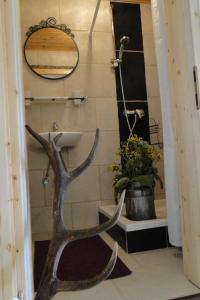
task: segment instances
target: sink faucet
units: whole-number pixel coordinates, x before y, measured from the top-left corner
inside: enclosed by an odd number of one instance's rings
[[[59,127],[57,123],[54,121],[52,126],[53,132],[54,132],[58,131]]]

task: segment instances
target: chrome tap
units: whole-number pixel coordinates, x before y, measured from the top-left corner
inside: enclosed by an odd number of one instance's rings
[[[58,131],[59,127],[57,123],[54,121],[52,127],[53,132],[54,132]]]

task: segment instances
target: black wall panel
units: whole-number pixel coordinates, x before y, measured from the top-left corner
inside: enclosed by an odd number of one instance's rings
[[[125,35],[129,36],[130,38],[130,42],[131,43],[127,44],[126,50],[143,50],[142,28],[141,23],[140,9],[140,5],[127,4],[117,3],[111,3],[112,7],[113,15],[113,21],[115,36],[115,41],[116,49],[119,50],[120,46],[120,38]]]
[[[126,106],[128,110],[139,109],[143,109],[145,114],[145,115],[142,119],[137,118],[137,122],[135,128],[133,132],[144,139],[144,140],[149,141],[149,124],[148,109],[147,102],[128,102],[127,101]],[[120,141],[122,142],[126,141],[129,136],[129,130],[126,119],[124,113],[124,106],[122,101],[121,101],[119,102],[118,103],[118,114],[120,122]],[[133,126],[135,118],[132,114],[130,117],[129,115],[130,124]]]
[[[146,90],[145,69],[144,60],[144,55],[142,52],[134,53],[128,52],[124,52],[123,57],[123,62],[121,67],[122,71],[122,77],[124,89],[125,97],[126,100],[142,100],[146,101],[147,97]],[[121,86],[120,81],[119,75],[119,71],[120,70],[116,69],[116,78],[117,98],[118,100],[122,100]]]
[[[113,24],[115,39],[116,56],[117,58],[120,46],[120,38],[126,35],[130,37],[130,42],[125,45],[125,50],[123,55],[122,70],[122,76],[124,87],[125,98],[127,102],[127,109],[134,109],[139,108],[143,109],[145,113],[145,117],[138,120],[135,128],[134,133],[146,140],[150,142],[149,125],[149,120],[147,98],[145,74],[145,70],[143,46],[142,30],[140,8],[140,4],[134,4],[118,3],[112,2],[111,4],[113,15]],[[119,73],[119,68],[115,68],[116,80],[116,85],[118,105],[119,124],[120,132],[120,138],[121,142],[126,141],[129,135],[129,132],[124,113],[123,103],[121,102],[122,98],[122,94]],[[130,119],[131,125],[132,125],[134,121],[133,115]]]

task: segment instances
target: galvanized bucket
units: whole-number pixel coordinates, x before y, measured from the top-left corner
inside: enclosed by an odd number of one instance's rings
[[[140,183],[134,183],[129,187],[127,188],[125,200],[126,210],[126,215],[128,219],[137,221],[142,220],[156,219],[155,205],[154,202],[154,190],[151,189],[147,187],[143,187]]]

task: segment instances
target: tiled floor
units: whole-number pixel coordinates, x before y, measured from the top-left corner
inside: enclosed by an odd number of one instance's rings
[[[172,300],[200,300],[200,294],[197,294],[199,295],[185,297],[174,299]]]
[[[120,247],[119,252],[119,256],[133,272],[130,276],[117,279],[105,281],[96,287],[91,289],[79,292],[60,293],[55,296],[54,300],[168,300],[195,294],[200,293],[200,290],[188,281],[186,279],[183,274],[183,270],[181,254],[179,250],[172,248],[137,253],[135,254],[126,254]],[[113,245],[113,240],[106,234],[101,235],[109,245]],[[190,298],[196,300],[200,298]]]

